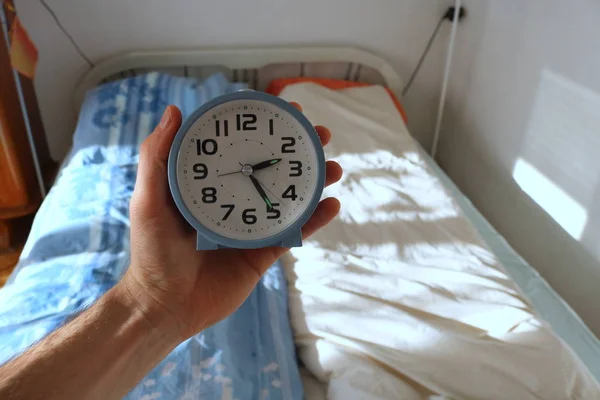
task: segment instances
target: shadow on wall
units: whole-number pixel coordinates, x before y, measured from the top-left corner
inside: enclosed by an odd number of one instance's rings
[[[598,180],[591,186],[587,179],[578,179],[583,183],[573,182],[574,174],[586,173],[590,177],[600,175],[600,163],[594,158],[596,170],[585,171],[585,161],[570,144],[576,143],[581,144],[581,130],[577,131],[577,142],[568,122],[581,123],[581,118],[538,105],[550,99],[536,100],[519,154],[514,155],[513,169],[508,169],[499,162],[497,154],[486,154],[472,138],[484,138],[483,130],[466,118],[451,117],[452,135],[448,135],[451,139],[453,148],[460,148],[465,157],[458,162],[449,159],[448,153],[440,159],[440,164],[486,217],[522,256],[530,262],[562,297],[570,304],[597,336],[600,336],[600,304],[594,300],[600,278],[600,262],[583,244],[595,241],[594,216],[599,214],[600,188]],[[447,116],[456,116],[453,106],[449,103]],[[542,121],[535,122],[541,115]]]

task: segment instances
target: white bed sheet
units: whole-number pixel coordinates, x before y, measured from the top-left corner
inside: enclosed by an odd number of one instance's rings
[[[290,314],[300,358],[306,367],[319,381],[327,383],[327,397],[332,398],[428,399],[441,397],[487,399],[600,399],[600,386],[578,358],[536,313],[427,164],[384,89],[380,87],[356,88],[335,92],[313,84],[305,83],[287,87],[281,95],[286,100],[299,102],[312,123],[327,125],[333,132],[333,141],[327,148],[327,156],[341,163],[345,170],[344,180],[326,190],[326,194],[338,196],[343,203],[340,217],[283,260],[290,287]]]

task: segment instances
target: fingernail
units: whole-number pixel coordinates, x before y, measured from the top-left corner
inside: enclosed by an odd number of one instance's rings
[[[160,128],[162,129],[166,129],[169,125],[171,121],[172,117],[171,116],[171,108],[169,107],[167,107],[161,118],[159,125]]]

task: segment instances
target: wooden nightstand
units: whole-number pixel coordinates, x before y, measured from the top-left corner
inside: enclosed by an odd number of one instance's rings
[[[23,246],[30,229],[34,214],[31,213],[23,217],[6,220],[0,220],[0,286],[4,285],[8,277],[18,262]]]
[[[18,261],[22,248],[17,249],[4,253],[0,253],[0,287],[5,284],[11,272],[12,272]]]
[[[7,7],[8,2],[0,2],[0,10],[7,24],[0,24],[0,179],[0,283],[4,283],[5,278],[16,263],[32,223],[33,217],[38,208],[47,189],[47,185],[44,181],[44,176],[56,170],[56,163],[51,159],[39,111],[32,80],[18,72],[11,63],[10,52],[13,29],[17,25],[13,7]]]

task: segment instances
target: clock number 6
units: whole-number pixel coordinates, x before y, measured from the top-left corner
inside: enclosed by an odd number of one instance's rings
[[[302,175],[302,163],[299,161],[289,161],[289,165],[291,166],[291,172],[289,173],[289,177],[298,177]]]
[[[253,208],[251,209],[245,209],[242,214],[242,219],[245,224],[251,225],[256,223],[257,219],[256,215],[250,214],[257,211]]]
[[[197,139],[196,142],[197,151],[197,155],[202,155],[203,153],[207,155],[213,155],[217,152],[218,148],[217,142],[213,139],[209,139],[203,140]]]

